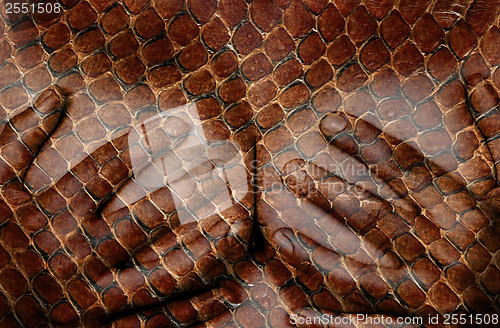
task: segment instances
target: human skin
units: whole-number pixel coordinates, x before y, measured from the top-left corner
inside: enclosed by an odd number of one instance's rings
[[[498,291],[498,160],[497,123],[498,57],[491,47],[498,40],[497,17],[485,14],[481,0],[471,9],[459,7],[467,16],[458,22],[437,5],[430,18],[423,8],[402,5],[387,17],[392,7],[358,6],[295,1],[213,2],[163,2],[118,4],[92,1],[75,4],[59,17],[41,17],[20,21],[6,15],[2,70],[9,73],[0,95],[7,123],[2,130],[2,224],[0,233],[5,267],[0,274],[4,302],[2,324],[36,326],[42,322],[55,326],[130,326],[161,327],[176,324],[214,326],[233,325],[278,327],[289,323],[289,314],[314,315],[331,312],[418,315],[461,311],[498,313],[495,296]],[[420,31],[435,28],[431,37]],[[392,31],[390,21],[403,27]],[[185,5],[190,10],[176,15]],[[248,10],[250,20],[242,20]]]

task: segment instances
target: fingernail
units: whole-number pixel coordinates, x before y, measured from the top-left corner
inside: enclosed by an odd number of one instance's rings
[[[34,105],[35,109],[43,114],[47,114],[54,111],[55,110],[60,107],[61,103],[61,98],[56,91],[52,89],[48,89],[38,96],[37,100],[36,100]]]

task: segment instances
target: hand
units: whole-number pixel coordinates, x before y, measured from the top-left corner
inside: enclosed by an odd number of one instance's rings
[[[489,297],[474,284],[476,274],[485,270],[490,274],[495,271],[491,252],[495,252],[492,236],[499,234],[496,229],[488,226],[500,212],[498,200],[500,189],[495,176],[495,168],[481,132],[473,125],[442,125],[442,121],[472,122],[471,114],[463,107],[446,109],[447,95],[443,90],[436,99],[416,107],[412,122],[403,116],[411,109],[403,98],[381,101],[377,107],[370,94],[362,92],[349,96],[340,108],[335,108],[323,116],[316,115],[321,108],[305,109],[293,114],[303,119],[288,118],[288,128],[282,126],[264,136],[262,145],[271,152],[257,173],[263,197],[257,204],[257,217],[265,240],[269,242],[284,266],[274,259],[266,265],[281,273],[270,282],[277,287],[290,284],[294,277],[301,287],[294,284],[278,296],[287,304],[289,313],[300,313],[312,307],[335,312],[407,314],[427,314],[429,304],[440,313],[452,312],[461,302],[475,311],[486,310],[476,300]],[[326,87],[322,93],[331,99],[337,97],[335,89]],[[427,116],[432,114],[438,117],[432,122]],[[482,230],[476,241],[473,235]],[[424,130],[418,133],[415,124]],[[449,111],[445,118],[441,111]]]
[[[56,326],[99,323],[103,324],[114,318],[160,305],[168,308],[174,319],[156,318],[160,323],[170,319],[182,324],[208,320],[226,310],[228,305],[241,303],[242,291],[238,284],[223,278],[227,273],[226,266],[246,256],[251,227],[250,214],[254,197],[241,149],[229,141],[223,128],[215,129],[216,121],[200,122],[196,107],[186,106],[147,118],[90,153],[71,161],[66,161],[52,144],[47,144],[38,152],[58,123],[64,102],[56,90],[50,89],[40,95],[33,108],[28,108],[3,125],[0,139],[2,143],[1,179],[3,202],[1,207],[4,224],[0,232],[6,251],[11,257],[0,281],[6,291],[4,300],[26,326],[49,320]],[[71,304],[75,304],[81,309],[79,314]],[[28,273],[28,281],[20,272]]]
[[[121,92],[137,96],[130,87],[147,79],[152,89],[150,107],[167,99],[171,81],[162,80],[164,66],[151,75],[155,64],[168,62],[175,52],[174,80],[180,97],[215,93],[225,106],[222,120],[228,121],[229,108],[244,97],[251,104],[246,122],[254,131],[240,136],[241,150],[232,143],[236,138],[216,119],[198,124],[188,109],[182,110],[194,124],[187,135],[197,135],[197,142],[182,138],[185,134],[170,129],[163,115],[124,126],[82,145],[68,129],[68,116],[32,165],[21,147],[5,147],[5,184],[3,188],[5,224],[0,226],[6,269],[0,272],[0,282],[5,298],[0,298],[0,309],[17,313],[4,316],[0,325],[10,326],[14,320],[31,327],[43,322],[58,326],[102,326],[110,316],[136,312],[141,314],[115,320],[116,325],[164,326],[201,320],[217,327],[232,320],[244,326],[286,323],[288,315],[333,311],[409,313],[445,312],[455,306],[479,312],[487,311],[498,288],[495,283],[497,250],[498,183],[492,166],[498,161],[495,89],[487,79],[491,73],[480,57],[483,53],[491,66],[497,59],[487,37],[468,43],[417,39],[417,24],[406,42],[378,28],[376,19],[366,15],[365,6],[347,7],[332,3],[321,6],[310,1],[279,2],[242,3],[242,16],[218,7],[214,22],[198,31],[193,22],[192,44],[172,50],[169,41],[185,43],[170,23],[163,38],[164,8],[153,5],[115,31],[106,29],[92,12],[102,5],[82,3],[92,13],[88,16],[69,9],[56,29],[44,29],[59,19],[59,15],[44,15],[16,23],[22,17],[8,17],[7,39],[1,44],[11,51],[19,68],[31,66],[25,51],[41,40],[47,48],[48,83],[60,83],[94,97],[103,110],[105,101],[121,100]],[[492,21],[480,0],[463,10],[467,17],[442,33],[474,37]],[[84,34],[115,35],[98,51],[82,58]],[[429,14],[407,4],[388,9],[427,25]],[[152,28],[167,51],[158,56],[150,41],[133,49]],[[287,117],[263,126],[258,117],[271,107]],[[209,150],[206,156],[183,158],[176,153],[202,145]],[[2,104],[23,102],[9,86],[1,92]],[[398,78],[389,66],[405,76],[404,87],[397,83],[394,94],[384,94]],[[197,22],[204,10],[190,10],[202,2],[188,1],[189,15]],[[231,43],[227,64],[215,51]],[[206,56],[191,56],[189,51],[209,46]],[[366,30],[357,28],[357,18],[373,22]],[[156,305],[164,305],[168,316],[151,311]],[[67,44],[58,37],[69,23]],[[210,317],[232,307],[233,317],[226,312],[211,322]],[[472,97],[465,99],[464,86],[454,78],[462,78]],[[326,109],[315,101],[327,92]],[[329,15],[341,23],[338,27],[327,24]],[[244,166],[243,175],[226,169]],[[15,135],[6,130],[6,146]],[[351,56],[338,43],[350,44]],[[86,136],[98,134],[87,125]],[[495,39],[496,27],[492,26],[489,39]],[[260,176],[258,186],[247,183]],[[84,28],[97,23],[99,30]],[[304,20],[289,19],[298,13]],[[237,24],[245,16],[252,21]],[[116,52],[106,55],[114,43]],[[212,136],[222,142],[208,143]],[[204,139],[198,128],[208,131]],[[257,26],[270,33],[261,35]],[[373,45],[384,51],[371,52]],[[164,140],[158,146],[149,141]]]

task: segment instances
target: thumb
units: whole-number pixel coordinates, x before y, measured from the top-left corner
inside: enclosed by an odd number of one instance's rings
[[[23,178],[29,166],[33,160],[41,146],[45,143],[48,137],[58,123],[63,107],[63,98],[55,89],[51,88],[41,93],[31,108],[29,107],[9,120],[7,120],[0,125],[0,184],[3,184],[12,178],[18,177]]]

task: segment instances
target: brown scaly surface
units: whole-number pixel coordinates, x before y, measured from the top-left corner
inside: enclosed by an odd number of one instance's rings
[[[290,315],[318,316],[324,313],[368,313],[423,316],[455,312],[499,314],[500,256],[499,216],[500,120],[498,91],[500,87],[499,0],[334,0],[123,0],[59,1],[66,8],[61,15],[7,15],[2,3],[0,51],[0,102],[2,116],[0,174],[0,327],[289,327]]]

